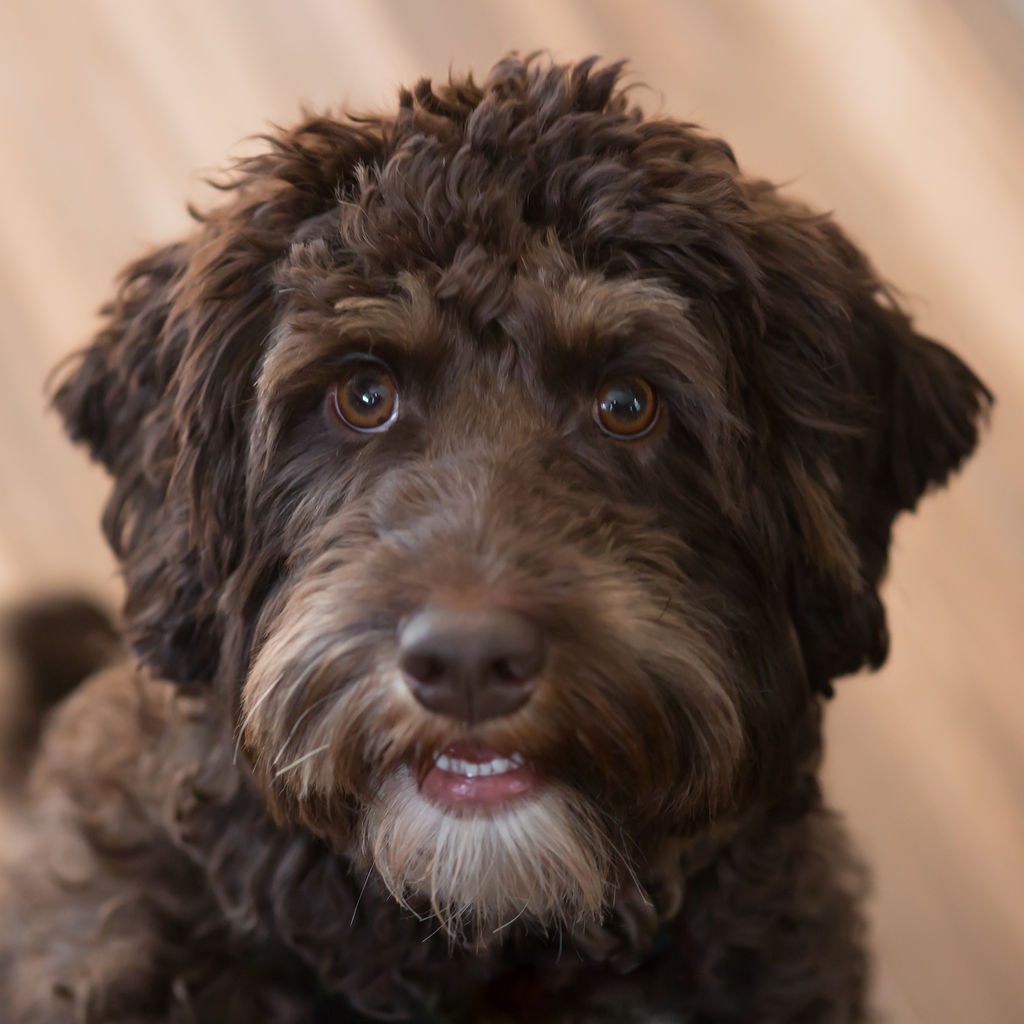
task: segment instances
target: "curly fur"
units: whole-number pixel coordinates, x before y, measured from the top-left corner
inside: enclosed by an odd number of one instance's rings
[[[11,867],[0,947],[0,1000],[18,1024],[391,1020],[854,1022],[866,1019],[861,871],[817,788],[821,708],[837,677],[884,661],[888,643],[880,587],[894,518],[948,476],[974,448],[990,394],[956,355],[917,333],[895,297],[838,227],[740,171],[729,147],[688,124],[644,117],[619,86],[620,65],[561,66],[509,57],[479,85],[469,78],[403,92],[394,116],[310,117],[237,166],[222,205],[200,216],[193,234],[132,264],[95,340],[65,371],[55,401],[72,437],[85,443],[114,479],[103,525],[126,579],[125,629],[136,658],[80,688],[50,726],[32,780],[34,848]],[[524,750],[549,782],[541,798],[490,818],[455,817],[423,801],[415,785],[425,758],[466,735],[465,727],[419,708],[399,678],[395,636],[402,619],[437,593],[470,591],[530,613],[550,642],[543,684],[521,711],[478,725],[473,737],[499,749]],[[354,436],[332,421],[323,400],[351,352],[372,352],[393,366],[402,388],[402,417],[383,435]],[[665,413],[642,443],[619,444],[601,435],[588,415],[594,389],[611,366],[654,381]]]

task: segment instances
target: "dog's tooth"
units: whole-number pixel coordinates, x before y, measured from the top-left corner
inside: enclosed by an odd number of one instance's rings
[[[523,766],[524,760],[520,754],[512,754],[508,758],[496,757],[487,762],[473,762],[442,754],[435,754],[434,763],[437,768],[443,771],[460,775],[467,778],[486,777],[503,774]]]

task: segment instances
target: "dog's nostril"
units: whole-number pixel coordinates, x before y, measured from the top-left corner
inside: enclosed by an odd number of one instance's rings
[[[439,658],[411,653],[404,656],[401,661],[402,670],[409,676],[426,685],[431,685],[439,682],[443,679],[445,672],[445,665]]]
[[[500,681],[515,684],[527,681],[536,675],[539,666],[532,664],[530,660],[522,658],[517,659],[501,658],[492,663],[492,671],[496,679]]]
[[[520,614],[504,609],[453,609],[428,607],[416,613],[402,626],[399,637],[399,666],[415,698],[431,711],[472,722],[509,714],[518,709],[529,699],[544,662],[544,643],[539,628]]]

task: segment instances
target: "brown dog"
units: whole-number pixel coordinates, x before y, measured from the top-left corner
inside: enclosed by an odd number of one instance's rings
[[[16,1023],[101,1022],[536,1021],[847,1022],[865,1019],[860,873],[817,788],[821,706],[834,678],[883,661],[888,641],[879,593],[893,520],[972,451],[990,395],[960,359],[921,335],[839,228],[739,171],[727,145],[673,120],[645,120],[616,87],[620,66],[554,66],[508,58],[479,86],[469,79],[403,93],[395,116],[309,119],[239,165],[225,204],[200,218],[194,234],[130,266],[103,330],[63,379],[55,401],[70,430],[108,469],[115,483],[103,523],[127,581],[126,632],[138,660],[92,679],[61,708],[46,737],[32,782],[37,847],[15,867],[3,937],[3,1002]]]

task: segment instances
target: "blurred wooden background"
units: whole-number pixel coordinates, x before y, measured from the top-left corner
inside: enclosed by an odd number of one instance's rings
[[[998,1024],[1024,1020],[1024,257],[1024,6],[1020,0],[767,0],[710,3],[667,0],[518,0],[514,3],[314,0],[176,0],[161,4],[122,0],[5,0],[0,18],[0,597],[77,582],[116,598],[117,582],[96,528],[105,482],[62,439],[41,398],[44,378],[57,359],[85,340],[113,275],[132,254],[183,229],[185,200],[209,197],[198,177],[216,168],[245,135],[293,117],[299,105],[390,105],[398,82],[468,67],[484,70],[507,49],[549,48],[558,57],[629,55],[637,77],[650,84],[644,105],[701,122],[731,141],[744,167],[791,183],[791,190],[833,211],[907,295],[925,327],[957,348],[995,389],[999,401],[991,434],[963,476],[899,528],[888,597],[894,638],[892,661],[879,676],[845,681],[831,710],[828,785],[874,867],[878,1002],[892,1021],[910,1024]]]

